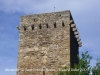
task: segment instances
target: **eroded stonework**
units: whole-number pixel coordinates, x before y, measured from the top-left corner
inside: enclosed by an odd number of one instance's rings
[[[74,23],[73,19],[69,10],[66,11],[56,12],[40,14],[31,15],[21,16],[20,22],[20,26],[18,27],[17,27],[19,31],[20,38],[19,39],[19,43],[18,60],[18,66],[19,72],[18,70],[17,75],[45,75],[53,75],[54,72],[59,70],[61,68],[67,66],[72,68],[74,63],[78,63],[78,59],[76,58],[78,53],[78,47],[81,46],[81,43],[79,38],[77,29],[75,24]],[[51,71],[46,71],[48,70],[53,70]]]

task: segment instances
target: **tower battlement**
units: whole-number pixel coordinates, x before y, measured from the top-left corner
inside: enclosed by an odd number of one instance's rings
[[[20,23],[20,30],[21,28],[26,30],[27,28],[27,30],[30,29],[34,30],[35,29],[49,28],[57,28],[58,26],[58,28],[63,26],[63,28],[65,23],[65,25],[69,24],[68,21],[69,23],[70,15],[70,11],[64,11],[60,12],[54,12],[50,13],[38,14],[33,15],[21,16]]]
[[[79,33],[77,29],[73,19],[69,10],[65,11],[55,12],[39,14],[29,15],[21,16],[20,22],[20,26],[17,27],[19,32],[20,37],[19,39],[19,43],[18,60],[18,68],[25,68],[42,69],[53,69],[57,71],[59,70],[59,66],[65,67],[63,66],[69,66],[71,68],[73,67],[74,63],[78,63],[78,61],[77,56],[79,52],[78,53],[78,48],[82,45],[81,40],[79,37]],[[37,72],[33,71],[31,72],[23,71],[25,72],[18,71],[17,75],[26,75],[30,74],[37,75],[43,75],[43,72]],[[44,71],[46,75],[50,75],[53,73],[51,72]]]
[[[70,26],[74,32],[74,34],[79,45],[80,47],[82,43],[81,44],[81,39],[79,37],[79,33],[77,29],[75,23],[74,25],[74,21],[69,10],[65,11],[57,12],[48,13],[38,14],[31,15],[21,16],[20,22],[20,26],[17,27],[20,33],[21,32],[37,32],[35,31],[39,32],[45,30],[47,27],[47,31],[48,29],[50,32],[50,28],[52,31],[53,28],[58,29],[58,30],[62,28],[63,30],[64,26],[66,28],[67,27],[68,28]]]
[[[66,25],[69,24],[66,20],[66,22],[64,21],[57,22],[55,21],[56,22],[46,23],[48,22],[42,23],[35,24],[37,23],[35,23],[28,26],[29,25],[24,25],[17,27],[20,32],[23,31],[21,32],[28,31],[35,31],[33,30],[37,31],[41,29],[47,29],[45,28],[50,29],[57,28],[58,29],[64,27],[68,26]]]

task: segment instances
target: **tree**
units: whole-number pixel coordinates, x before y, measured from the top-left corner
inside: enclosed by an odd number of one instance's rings
[[[84,52],[83,51],[80,58],[78,55],[79,63],[78,64],[74,64],[74,68],[70,70],[69,71],[67,67],[62,68],[62,71],[58,72],[58,75],[90,75],[91,72],[92,74],[93,75],[100,75],[100,60],[97,60],[96,66],[92,67],[90,64],[90,60],[93,58],[88,54],[88,51]],[[66,71],[63,71],[63,68],[65,70],[66,68]],[[74,70],[74,71],[73,72],[73,70]]]
[[[95,65],[92,69],[92,75],[100,75],[100,60],[97,60],[96,67]]]
[[[72,69],[76,69],[78,71],[74,71],[71,69],[69,72],[68,70],[64,71],[60,71],[58,75],[89,75],[91,70],[90,61],[92,58],[88,53],[88,52],[87,50],[84,54],[83,51],[80,58],[78,55],[79,63],[78,64],[74,64],[74,68]],[[68,69],[66,67],[63,69]]]
[[[78,65],[75,65],[75,68],[79,69],[78,73],[80,74],[78,75],[89,75],[91,70],[90,61],[92,58],[88,53],[88,52],[87,50],[84,54],[82,51],[81,57],[77,57],[79,58],[79,62]]]

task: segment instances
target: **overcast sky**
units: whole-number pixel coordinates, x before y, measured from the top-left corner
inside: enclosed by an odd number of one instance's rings
[[[24,15],[33,14],[43,13],[52,12],[54,11],[54,7],[56,7],[55,10],[56,11],[70,10],[76,25],[77,26],[82,43],[82,47],[79,49],[80,53],[88,50],[90,55],[93,57],[92,62],[91,60],[91,65],[95,65],[96,59],[100,59],[100,0],[0,0],[0,75],[16,75],[16,73],[15,71],[11,72],[11,71],[9,72],[5,71],[5,68],[9,68],[10,69],[14,68],[14,70],[17,66],[17,62],[18,44],[18,34],[19,34],[17,30],[16,26],[20,25],[20,16]]]

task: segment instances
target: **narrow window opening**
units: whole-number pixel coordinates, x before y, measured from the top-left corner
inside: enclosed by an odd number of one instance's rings
[[[34,23],[36,21],[34,18]]]
[[[56,28],[56,21],[54,24],[54,28]]]
[[[47,29],[48,27],[48,22],[46,25]]]
[[[62,24],[63,28],[65,25],[63,21]]]
[[[43,75],[45,75],[45,69],[43,67]]]
[[[43,71],[43,75],[45,75],[45,71]]]
[[[32,30],[34,30],[34,25],[31,26]]]
[[[39,26],[39,29],[42,29],[41,23]]]
[[[24,27],[24,31],[26,31],[26,27]]]

